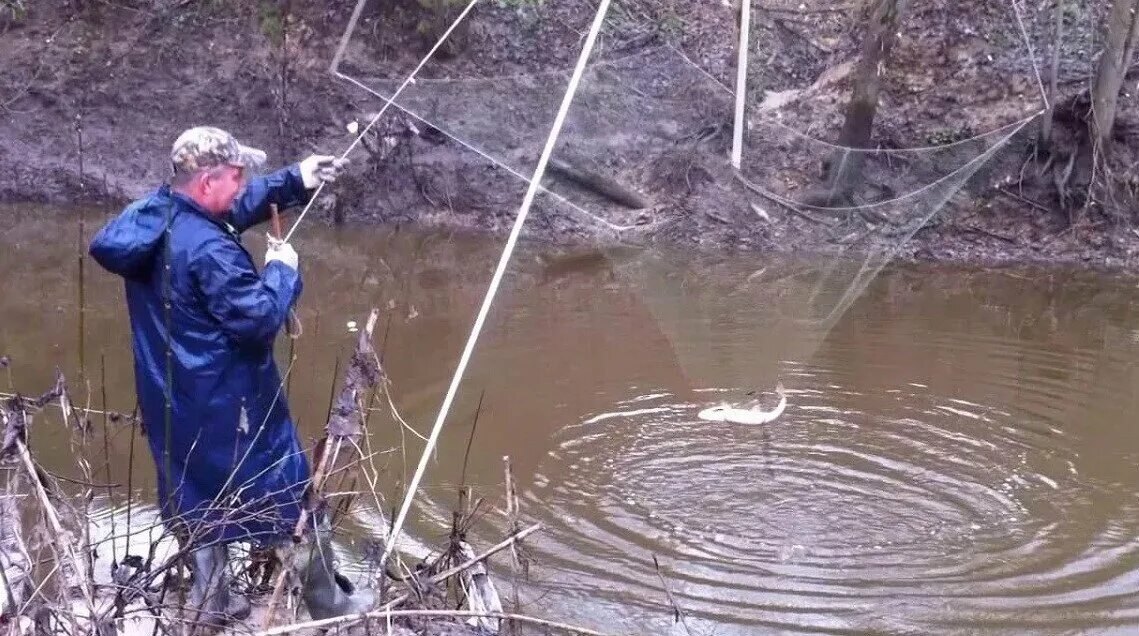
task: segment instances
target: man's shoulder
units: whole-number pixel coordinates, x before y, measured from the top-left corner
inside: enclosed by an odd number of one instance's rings
[[[150,217],[159,219],[174,226],[183,224],[198,225],[196,221],[202,217],[187,202],[173,193],[168,185],[164,185],[155,189],[146,195],[132,201],[123,208],[121,216],[141,214]],[[209,225],[209,220],[202,219],[204,225]]]
[[[174,212],[171,221],[171,243],[176,250],[184,250],[192,257],[220,242],[225,242],[229,240],[224,230],[215,223],[183,205],[175,199]]]
[[[125,206],[122,211],[123,214],[146,212],[153,214],[161,214],[164,210],[170,206],[171,200],[168,193],[163,186],[150,192],[143,196],[132,201]]]

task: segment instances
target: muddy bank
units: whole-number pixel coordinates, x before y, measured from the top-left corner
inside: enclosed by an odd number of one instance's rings
[[[1139,270],[1139,242],[1130,213],[1106,213],[1097,205],[1071,213],[1063,210],[1050,173],[1036,178],[1029,162],[1041,99],[1032,59],[1041,64],[1050,29],[1048,8],[1023,7],[1027,45],[1009,8],[970,3],[917,10],[907,17],[888,72],[875,132],[879,150],[866,155],[872,178],[861,193],[863,210],[819,216],[780,204],[817,187],[822,166],[835,157],[826,140],[836,138],[858,44],[857,15],[797,4],[768,3],[755,20],[750,123],[741,181],[729,167],[730,124],[734,15],[718,3],[638,2],[614,10],[555,157],[588,172],[605,175],[649,200],[646,208],[622,206],[555,171],[544,184],[558,196],[540,196],[525,235],[536,240],[589,245],[695,245],[705,250],[883,253],[897,258],[980,263],[1067,263],[1114,270]],[[378,110],[380,99],[326,72],[354,3],[341,0],[316,7],[262,2],[123,1],[100,3],[41,1],[19,20],[6,19],[0,45],[3,116],[0,121],[0,200],[119,205],[163,180],[168,144],[183,128],[202,123],[221,125],[269,151],[272,162],[285,162],[312,151],[339,152],[352,141],[344,126]],[[319,202],[318,216],[326,222],[408,224],[501,233],[508,229],[550,122],[591,13],[588,3],[488,3],[478,5],[467,24],[354,157],[354,172]],[[393,89],[424,53],[447,20],[430,18],[416,2],[368,6],[341,69],[381,94]],[[1096,10],[1073,10],[1060,54],[1060,98],[1070,100],[1082,90],[1095,54]],[[1125,101],[1119,129],[1124,153],[1134,152],[1135,100]]]

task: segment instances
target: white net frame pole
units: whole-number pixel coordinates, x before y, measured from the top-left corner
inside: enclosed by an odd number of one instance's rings
[[[487,317],[537,192],[575,96],[587,63],[610,5],[610,0],[601,1],[542,152],[522,202],[515,221],[475,321],[413,477],[409,485],[402,505],[393,524],[380,561],[380,572],[385,568],[388,559],[394,550],[402,528],[446,419]]]
[[[746,126],[745,111],[747,92],[747,72],[749,53],[750,23],[751,0],[740,0],[740,22],[738,50],[733,142],[731,160],[732,167],[737,171],[741,170],[744,132]]]

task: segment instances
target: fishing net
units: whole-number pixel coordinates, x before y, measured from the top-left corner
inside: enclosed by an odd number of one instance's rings
[[[903,122],[896,90],[883,105],[872,148],[847,148],[832,142],[841,126],[852,66],[845,62],[822,64],[810,78],[776,80],[766,76],[791,52],[773,48],[765,36],[752,40],[753,86],[749,91],[747,129],[740,170],[728,163],[734,92],[705,60],[665,37],[632,46],[600,46],[586,68],[530,224],[553,234],[582,234],[623,246],[601,250],[612,271],[639,294],[645,331],[662,336],[674,361],[699,403],[704,392],[774,386],[776,378],[793,380],[822,344],[917,232],[945,213],[970,207],[974,191],[988,186],[1008,161],[1005,151],[1021,137],[1039,112],[1039,95],[1025,89],[1016,108],[959,118],[956,112],[926,123]],[[571,69],[450,78],[444,67],[427,66],[423,75],[404,88],[393,106],[421,137],[458,147],[485,170],[452,175],[454,188],[498,186],[498,212],[508,224],[545,143]],[[337,76],[383,104],[413,70],[395,67],[376,55],[371,33],[352,22]],[[991,41],[1026,38],[1019,5],[1009,4],[1003,20],[980,21],[968,38]],[[651,417],[687,418],[706,404],[655,406],[654,395],[641,395],[613,407]],[[675,433],[646,418],[614,429],[621,437],[613,446],[629,449],[655,433],[673,442]],[[827,173],[857,165],[861,177],[841,195],[828,181]],[[652,30],[627,10],[606,37],[619,42],[623,32]],[[357,512],[369,528],[389,527],[378,502]],[[698,258],[658,238],[700,243],[705,236],[709,245]],[[648,519],[647,511],[631,499],[621,499],[630,518]],[[1020,62],[1018,77],[1032,90],[1039,76]],[[716,252],[736,244],[764,247],[717,258]],[[573,424],[584,427],[617,417],[603,412]],[[591,492],[590,506],[610,505],[609,493]],[[769,17],[756,16],[757,34],[769,36]],[[598,175],[623,187],[599,192]],[[425,495],[427,512],[445,509]],[[644,367],[662,358],[646,356],[633,364]],[[607,556],[610,546],[600,543],[596,553]],[[582,451],[583,465],[596,457]],[[361,289],[370,275],[360,271]],[[977,75],[979,91],[988,76]]]
[[[809,405],[808,394],[843,389],[814,376],[830,335],[858,325],[843,320],[917,233],[947,213],[971,212],[972,201],[1019,160],[1013,148],[1042,110],[1035,60],[1019,4],[982,8],[976,25],[936,25],[941,32],[969,34],[941,48],[904,29],[891,59],[911,71],[898,78],[879,68],[883,89],[869,148],[836,145],[857,72],[859,16],[840,15],[819,21],[816,47],[830,47],[829,60],[813,60],[800,49],[773,45],[776,18],[755,15],[743,150],[738,170],[731,163],[735,93],[729,84],[732,66],[684,38],[650,38],[628,47],[629,33],[654,31],[633,12],[614,12],[582,75],[528,224],[539,235],[582,235],[615,247],[598,250],[639,306],[622,309],[639,324],[637,339],[650,348],[635,363],[656,368],[631,371],[630,396],[618,396],[607,410],[564,422],[565,442],[549,454],[556,465],[562,452],[579,459],[565,467],[566,480],[576,480],[587,462],[622,484],[599,495],[595,505],[613,508],[648,537],[664,524],[708,523],[701,515],[678,510],[652,521],[652,508],[669,508],[650,484],[687,479],[671,469],[647,474],[638,465],[624,468],[643,479],[640,489],[613,466],[659,435],[678,453],[667,460],[674,467],[700,456],[715,465],[720,451],[677,428],[696,424],[720,399],[742,405],[750,389],[770,389],[785,380],[791,398],[824,422],[831,405]],[[510,225],[549,137],[572,74],[572,62],[557,70],[461,76],[444,64],[428,66],[409,84],[409,72],[379,55],[368,30],[349,30],[334,74],[384,104],[389,99],[420,137],[453,146],[442,152],[424,148],[409,170],[425,169],[442,154],[449,191],[491,191],[500,198],[480,202],[496,212],[501,230]],[[1003,109],[986,109],[981,99],[914,110],[904,104],[939,82],[963,79],[983,90],[1002,81],[1007,93]],[[683,33],[734,33],[731,14],[714,24],[685,23]],[[922,25],[961,19],[960,11],[921,7]],[[591,554],[637,550],[600,532]],[[603,360],[599,375],[615,372],[624,362],[594,351],[579,363],[584,366]],[[497,5],[479,5],[467,18],[488,25],[503,17]],[[550,368],[562,383],[592,381],[567,369]],[[758,480],[756,462],[745,462],[740,484]],[[579,436],[605,436],[607,448],[590,450]],[[522,319],[500,311],[490,319],[500,325]],[[762,537],[795,536],[793,524]],[[404,497],[415,497],[422,463]],[[434,430],[438,431],[454,393],[449,392]],[[638,576],[651,577],[651,565],[640,563]],[[470,163],[455,168],[456,148]],[[450,214],[464,214],[463,206],[447,205]],[[536,345],[533,356],[556,355]],[[607,562],[580,564],[607,571]],[[931,115],[928,121],[909,121],[918,114]],[[976,50],[979,41],[1001,44]],[[581,39],[565,45],[581,51]],[[420,507],[434,508],[419,494]],[[453,378],[463,378],[462,360]]]
[[[755,253],[752,264],[711,278],[729,283],[710,297],[692,298],[675,274],[678,257],[667,250],[641,253],[637,258],[613,257],[614,269],[643,290],[644,301],[694,384],[774,382],[775,369],[720,364],[708,369],[706,350],[717,326],[692,314],[748,316],[754,328],[794,330],[798,351],[768,352],[752,360],[800,359],[809,355],[888,263],[940,213],[968,201],[966,189],[984,188],[1000,155],[1040,114],[1039,75],[1022,60],[1035,60],[1019,4],[987,7],[961,43],[946,44],[947,56],[975,39],[1009,43],[1010,60],[993,60],[989,71],[949,66],[950,73],[973,73],[982,87],[1007,64],[1019,69],[1020,107],[1002,112],[945,113],[944,118],[918,124],[890,115],[893,104],[882,104],[871,148],[847,148],[832,143],[842,125],[854,60],[822,67],[817,78],[792,84],[764,76],[795,52],[773,46],[770,36],[777,27],[769,14],[754,14],[747,127],[740,171],[728,164],[735,91],[672,41],[661,39],[635,49],[600,46],[588,62],[530,224],[550,231],[583,234],[635,245],[676,236],[698,243],[704,233],[723,243],[734,237],[758,234],[775,252],[814,252],[807,261]],[[446,65],[430,66],[392,104],[416,125],[459,145],[497,172],[506,193],[512,181],[519,198],[533,171],[572,69],[489,76],[447,77]],[[389,99],[411,69],[395,68],[376,56],[366,33],[350,28],[345,53],[336,70],[339,78],[380,99]],[[577,172],[605,175],[645,197],[647,205],[633,210],[557,171],[564,164]],[[610,36],[652,29],[636,22],[637,11],[617,11],[606,26]],[[838,197],[826,176],[857,165],[861,177]],[[851,37],[849,15],[822,24],[824,38]],[[903,82],[931,85],[938,77],[910,74]],[[925,22],[955,19],[949,13],[921,16]],[[488,8],[476,6],[468,19],[477,21]],[[914,54],[900,44],[895,58]]]

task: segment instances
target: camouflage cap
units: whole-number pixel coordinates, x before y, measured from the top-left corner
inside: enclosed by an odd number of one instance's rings
[[[224,165],[230,165],[255,169],[263,165],[267,157],[264,151],[240,144],[230,133],[215,127],[200,126],[188,129],[179,136],[172,146],[171,161],[175,173],[189,174],[201,169],[206,169]]]

